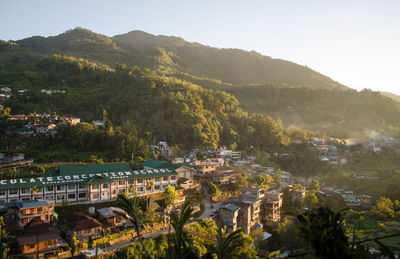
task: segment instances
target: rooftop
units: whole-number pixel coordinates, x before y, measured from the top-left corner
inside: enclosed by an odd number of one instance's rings
[[[224,205],[220,206],[220,209],[226,209],[231,211],[234,212],[238,211],[241,208],[233,204],[229,203],[227,204],[222,204]]]
[[[52,206],[52,204],[50,202],[41,200],[28,200],[30,201],[14,202],[16,201],[6,203],[5,206],[8,207],[18,207],[19,209],[26,208],[33,208],[47,206]]]

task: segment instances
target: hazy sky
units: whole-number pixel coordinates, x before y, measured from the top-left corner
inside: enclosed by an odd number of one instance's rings
[[[262,0],[258,1],[212,0],[191,1],[185,0],[108,1],[98,0],[70,0],[66,1],[52,0],[0,0],[0,40],[16,40],[35,35],[48,36],[56,35],[74,27],[79,26],[110,36],[124,33],[134,30],[141,30],[154,34],[179,36],[189,41],[197,42],[215,47],[254,50],[268,56],[289,60],[316,70],[347,86],[358,89],[368,88],[381,91],[389,91],[400,95],[400,0],[387,1],[381,0],[372,1],[364,0],[305,1],[297,0]]]

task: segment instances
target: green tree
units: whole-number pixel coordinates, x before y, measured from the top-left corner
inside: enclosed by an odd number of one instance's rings
[[[221,194],[221,192],[217,186],[212,182],[209,182],[207,188],[208,186],[208,193],[212,196],[214,197],[217,196]]]
[[[132,199],[128,199],[126,195],[124,194],[119,194],[117,198],[117,206],[122,209],[125,213],[116,212],[119,214],[123,217],[129,222],[132,223],[138,236],[138,238],[142,246],[143,250],[145,254],[148,258],[150,257],[148,252],[146,248],[143,243],[141,232],[141,227],[144,221],[143,213],[140,209],[139,204],[140,200],[137,196]]]
[[[313,179],[310,187],[310,191],[311,190],[315,192],[318,192],[320,189],[320,185],[318,180],[317,179]]]
[[[384,197],[380,197],[376,202],[376,207],[369,212],[374,216],[378,218],[384,219],[393,218],[395,217],[394,205],[392,201],[388,198]]]
[[[170,214],[171,223],[174,229],[174,238],[175,244],[174,248],[175,252],[175,258],[180,259],[185,257],[189,252],[186,241],[184,229],[185,225],[189,220],[192,215],[193,211],[189,204],[189,201],[187,201],[181,206],[179,213],[177,209],[174,209]]]
[[[7,235],[5,222],[3,217],[0,217],[0,254],[1,258],[8,258],[9,247],[7,244]]]
[[[256,183],[258,187],[263,188],[266,182],[266,181],[265,177],[264,177],[260,175],[259,174],[256,178]]]
[[[172,186],[167,186],[164,190],[163,194],[163,198],[166,206],[167,208],[174,205],[175,201],[177,198],[177,194],[174,187]]]
[[[317,206],[318,204],[318,198],[315,191],[311,191],[311,190],[307,192],[304,201],[304,206],[308,207],[306,208],[311,208]]]

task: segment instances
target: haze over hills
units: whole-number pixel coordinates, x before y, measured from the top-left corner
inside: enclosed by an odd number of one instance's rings
[[[140,31],[133,31],[126,34],[109,37],[80,28],[55,36],[46,38],[37,36],[21,40],[14,43],[0,44],[0,61],[3,68],[0,72],[0,84],[35,89],[50,87],[57,89],[72,89],[68,105],[60,106],[63,102],[46,103],[44,99],[37,104],[15,105],[16,111],[26,112],[23,108],[34,107],[67,111],[66,106],[76,111],[79,116],[88,119],[93,119],[100,114],[92,109],[79,110],[73,102],[74,94],[86,99],[94,97],[85,95],[94,93],[96,88],[87,80],[93,76],[84,71],[79,72],[84,80],[74,74],[60,76],[61,72],[52,65],[42,66],[43,61],[49,55],[56,53],[85,59],[78,62],[77,66],[85,66],[89,61],[96,62],[103,70],[116,71],[125,71],[135,75],[133,66],[150,69],[146,74],[147,80],[157,83],[153,76],[147,76],[152,70],[164,80],[180,79],[177,84],[185,89],[185,80],[213,91],[206,91],[206,96],[227,92],[239,101],[237,105],[247,112],[272,116],[275,120],[282,119],[284,127],[294,126],[321,132],[336,137],[357,137],[370,130],[382,131],[392,134],[400,133],[400,123],[397,119],[400,114],[400,104],[377,92],[367,91],[358,92],[346,87],[315,71],[291,62],[263,56],[257,53],[234,49],[219,49],[188,42],[178,37],[156,36]],[[144,120],[128,108],[130,103],[135,102],[140,95],[124,95],[134,84],[114,89],[111,82],[97,82],[102,86],[102,107],[108,107],[115,110],[110,117],[119,123],[132,118]],[[143,90],[149,100],[163,98],[159,92]],[[122,95],[120,100],[104,98],[107,93],[115,95]],[[117,110],[124,106],[124,114],[118,115]],[[138,105],[136,112],[140,113],[142,108]],[[233,137],[231,135],[226,143],[230,143]],[[66,80],[70,76],[74,80]],[[122,65],[115,64],[127,64],[126,68]],[[59,62],[52,60],[51,64]],[[194,108],[188,105],[189,110]]]

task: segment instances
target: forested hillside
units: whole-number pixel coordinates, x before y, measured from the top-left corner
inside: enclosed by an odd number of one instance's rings
[[[14,112],[23,113],[54,111],[60,114],[69,114],[81,117],[85,120],[101,119],[103,110],[107,111],[109,120],[115,125],[132,125],[132,131],[149,132],[155,141],[166,140],[186,147],[201,146],[211,148],[216,148],[218,144],[230,145],[236,142],[241,148],[246,148],[251,145],[266,148],[288,143],[289,138],[284,131],[280,122],[264,115],[249,115],[241,110],[235,97],[225,92],[217,90],[207,90],[191,83],[172,78],[162,77],[149,70],[142,70],[136,67],[130,68],[120,65],[111,70],[108,66],[96,64],[83,59],[55,55],[50,57],[36,59],[30,63],[23,63],[23,70],[13,70],[14,66],[4,65],[0,73],[0,84],[6,84],[13,88],[22,86],[30,91],[28,99],[26,95],[14,94],[6,103]],[[43,87],[58,90],[65,90],[66,94],[59,94],[47,95],[39,92]],[[17,46],[8,46],[8,49],[20,48]],[[3,49],[2,53],[7,52]]]
[[[21,46],[32,49],[44,54],[51,54],[56,53],[85,58],[93,61],[97,61],[110,65],[117,63],[122,63],[132,66],[136,65],[142,68],[147,68],[165,73],[189,73],[196,76],[217,79],[233,84],[263,84],[268,82],[279,83],[284,83],[295,86],[305,86],[315,88],[342,88],[345,87],[327,77],[308,68],[291,62],[260,55],[254,51],[250,52],[237,49],[220,49],[189,42],[177,37],[156,36],[140,31],[134,31],[121,35],[109,37],[80,28],[76,28],[54,37],[45,38],[36,36],[18,41]]]
[[[78,28],[53,37],[32,37],[16,42],[3,42],[0,46],[0,67],[5,68],[1,72],[1,83],[24,87],[28,86],[45,88],[54,87],[68,89],[66,96],[49,98],[61,98],[53,101],[33,99],[16,102],[12,103],[17,110],[42,109],[52,108],[88,119],[99,118],[102,108],[107,108],[113,121],[119,124],[127,120],[138,121],[143,125],[156,131],[156,135],[165,138],[167,133],[154,125],[154,121],[172,117],[184,125],[187,118],[178,113],[167,113],[166,108],[173,110],[183,99],[190,112],[194,109],[201,110],[201,118],[196,118],[197,122],[206,119],[205,128],[199,131],[199,135],[211,134],[205,143],[216,143],[220,137],[224,144],[239,141],[231,137],[237,134],[237,128],[228,134],[226,123],[230,124],[231,120],[221,122],[220,118],[228,112],[234,114],[248,112],[271,116],[276,120],[282,119],[283,125],[288,128],[292,126],[309,129],[337,137],[358,137],[372,130],[398,135],[400,123],[397,119],[400,114],[400,104],[378,93],[366,90],[359,92],[345,87],[314,71],[287,61],[277,60],[251,52],[239,50],[213,48],[196,43],[190,43],[178,37],[156,36],[140,31],[135,31],[113,37],[107,37],[82,28]],[[44,59],[54,53],[76,57],[77,67],[84,67],[89,64],[96,67],[95,71],[66,73],[58,63],[60,58]],[[137,88],[138,82],[131,82],[135,70],[146,74],[146,78],[155,84],[175,85],[168,92]],[[148,102],[152,98],[163,107],[158,115],[147,116],[146,109]],[[169,124],[169,134],[176,135],[170,138],[174,140],[182,134]],[[84,110],[73,103],[77,97],[86,105]],[[222,110],[218,102],[225,103],[227,107],[235,106],[232,110]],[[183,93],[188,86],[191,90],[189,95]],[[201,131],[218,132],[217,134],[205,133]],[[220,96],[229,96],[226,101]],[[70,58],[61,58],[70,62]],[[100,106],[94,109],[93,104]],[[168,96],[168,101],[162,100]],[[214,130],[219,127],[224,130]]]

